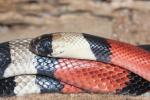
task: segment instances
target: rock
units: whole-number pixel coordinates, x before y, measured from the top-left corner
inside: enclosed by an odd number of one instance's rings
[[[149,8],[150,1],[146,0],[0,0],[0,31],[3,36],[4,37],[0,37],[0,41],[4,41],[17,38],[31,37],[50,32],[59,32],[63,31],[68,32],[84,32],[105,37],[113,38],[119,40],[127,42],[134,44],[139,44],[150,43],[150,38],[148,35],[150,31],[149,19],[150,20],[149,16],[150,6]]]

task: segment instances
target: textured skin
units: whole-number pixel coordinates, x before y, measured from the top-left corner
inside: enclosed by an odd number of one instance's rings
[[[60,82],[60,81],[49,77],[37,75],[38,76],[34,75],[20,75],[22,76],[11,77],[4,79],[1,80],[0,85],[0,96],[6,96],[19,95],[23,95],[35,93],[52,93],[56,92],[61,93],[74,93],[78,92],[77,93],[83,92],[82,90],[73,86]]]
[[[4,71],[8,66],[11,62],[10,54],[11,56],[10,52],[9,43],[7,42],[8,43],[4,43],[0,44],[0,69],[1,67],[0,73],[1,77],[3,75]]]
[[[150,81],[150,52],[147,51],[135,46],[125,43],[113,40],[103,38],[87,34],[83,33],[65,33],[61,32],[63,33],[56,33],[43,35],[34,39],[33,40],[31,43],[30,50],[36,54],[46,56],[54,57],[58,57],[73,58],[84,59],[95,60],[104,62],[116,65],[122,67],[131,71],[139,75],[145,79],[149,81]],[[51,50],[51,52],[47,52],[47,50]]]
[[[150,54],[149,52],[137,47],[127,44],[120,42],[118,42],[110,40],[108,41],[111,46],[111,49],[112,55],[110,55],[111,57],[111,63],[115,64],[116,65],[120,66],[129,70],[139,75],[149,81],[150,81]]]
[[[74,86],[81,87],[85,88],[83,89],[90,92],[105,93],[112,93],[123,94],[138,95],[150,90],[150,83],[137,75],[130,72],[124,69],[108,64],[106,64],[99,62],[85,61],[81,61],[74,59],[59,59],[59,64],[57,65],[57,69],[54,74],[54,76],[58,79]]]
[[[11,41],[4,43],[0,44],[3,46],[2,50],[9,52],[6,54],[12,54],[9,56],[5,56],[10,59],[10,61],[3,64],[6,66],[0,67],[1,72],[2,72],[0,77],[5,78],[18,75],[27,74],[37,74],[44,75],[56,78],[57,79],[49,78],[42,78],[27,76],[18,76],[24,78],[19,78],[15,77],[11,79],[3,79],[2,84],[0,84],[2,91],[7,91],[5,92],[1,92],[1,95],[21,95],[33,93],[57,92],[66,93],[92,92],[97,93],[111,93],[122,94],[139,95],[146,92],[150,90],[150,83],[137,75],[130,72],[125,69],[113,65],[107,64],[100,62],[84,60],[76,59],[51,58],[38,56],[34,54],[29,51],[29,44],[31,40],[27,39],[23,40],[19,40]],[[45,36],[46,39],[43,40],[41,44],[46,43],[44,42],[48,41],[45,46],[48,46],[50,41],[46,37],[48,36]],[[28,82],[30,86],[29,86],[31,91],[28,90]],[[104,44],[106,44],[104,40],[100,41]],[[94,53],[93,56],[87,55],[89,57],[95,57]],[[2,62],[5,62],[6,59],[2,59]],[[52,49],[48,48],[47,49],[45,52]],[[16,86],[16,83],[21,85]],[[85,47],[87,47],[88,43],[88,41],[86,45]],[[109,59],[106,59],[106,61],[109,61],[110,57]],[[38,87],[42,85],[41,89]],[[88,48],[84,48],[85,51]],[[6,58],[2,56],[1,58]],[[7,47],[6,50],[4,47]],[[12,87],[7,87],[7,86],[11,86]],[[57,36],[54,38],[58,38]],[[51,47],[53,46],[51,43]],[[3,52],[0,54],[4,54]],[[74,43],[76,42],[71,42]],[[104,48],[107,49],[109,48]],[[4,84],[9,84],[7,85]]]

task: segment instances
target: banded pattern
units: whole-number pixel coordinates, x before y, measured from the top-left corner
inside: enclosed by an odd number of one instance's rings
[[[24,40],[20,40],[10,41],[6,43],[9,44],[10,55],[6,57],[8,57],[8,58],[12,60],[8,63],[6,61],[5,65],[6,64],[10,65],[6,67],[7,66],[3,66],[5,67],[5,71],[4,69],[3,72],[0,77],[3,78],[7,77],[14,76],[22,74],[32,74],[30,73],[35,74],[37,73],[37,70],[35,68],[35,64],[34,66],[33,60],[35,56],[35,55],[28,50],[29,46],[29,41],[30,43],[31,39],[22,39]],[[2,61],[5,62],[5,61],[6,60]],[[0,70],[2,70],[1,67]]]
[[[63,83],[56,79],[44,76],[36,75],[22,75],[20,76],[11,77],[4,79],[0,80],[0,96],[9,96],[18,95],[18,96],[30,94],[35,93],[53,93],[57,92],[60,93],[71,93],[82,92],[82,90],[73,86]]]
[[[7,58],[11,59],[9,63],[8,62],[4,64],[6,66],[0,67],[1,72],[2,72],[1,76],[0,76],[2,80],[0,85],[2,89],[4,88],[3,92],[1,92],[1,95],[20,95],[32,93],[58,92],[65,93],[91,92],[98,93],[113,93],[122,94],[139,95],[144,93],[150,90],[150,83],[137,75],[130,72],[125,69],[113,65],[107,64],[100,62],[92,61],[77,59],[53,58],[45,57],[38,56],[29,51],[29,46],[31,39],[22,39],[24,40],[19,40],[11,41],[4,43],[0,44],[2,45],[6,44],[7,49],[3,48],[3,50],[8,51],[9,49],[9,54],[12,54]],[[29,89],[27,88],[23,89],[28,84],[22,84],[18,77],[24,77],[25,80],[26,78],[27,77],[31,77],[26,83],[30,81],[34,82],[32,91],[25,91]],[[23,74],[36,74],[45,75],[47,76],[42,76],[42,78],[33,76],[18,76],[16,75],[21,75]],[[46,40],[45,38],[41,43],[41,45],[47,41],[49,41],[48,40],[45,35]],[[10,91],[7,92],[7,90],[9,85],[11,86]],[[19,84],[19,89],[16,88],[16,83]],[[45,46],[47,46],[51,43],[47,42]],[[39,86],[45,87],[44,89],[42,88],[39,89]],[[8,77],[12,77],[11,78],[6,79],[2,79]],[[53,83],[57,85],[57,87],[54,85],[53,87]],[[51,50],[48,47],[47,50]],[[4,60],[1,62],[5,62],[5,58]],[[59,85],[55,83],[60,83]],[[104,49],[108,49],[106,48],[101,48]],[[54,78],[49,78],[49,77],[53,77]],[[55,38],[57,39],[57,35]],[[7,86],[4,84],[8,84]],[[22,87],[21,89],[20,87],[21,85]],[[100,42],[104,42],[104,39],[103,41]],[[11,76],[17,76],[13,77]]]
[[[55,73],[54,72],[54,76],[58,79],[74,86],[85,88],[83,89],[90,92],[99,93],[113,93],[122,94],[139,95],[146,92],[150,90],[150,83],[137,75],[133,73],[119,67],[108,64],[97,62],[94,63],[90,61],[89,62],[85,61],[81,61],[68,59],[61,59],[59,60],[60,64],[58,66],[57,64],[57,69]]]
[[[135,46],[125,43],[114,40],[108,39],[103,38],[83,33],[65,33],[61,32],[63,33],[55,33],[43,35],[38,37],[34,39],[33,40],[30,45],[31,45],[30,50],[36,54],[46,56],[53,57],[72,58],[84,59],[101,61],[107,63],[113,64],[124,68],[129,70],[137,74],[147,80],[150,81],[150,52],[147,51]],[[44,52],[46,47],[47,48],[52,51],[50,52]],[[42,41],[46,39],[44,38],[50,38],[48,37],[52,38],[45,41],[44,42]],[[49,42],[48,44],[46,43]]]
[[[9,56],[11,56],[9,44],[7,41],[6,43],[4,43],[0,44],[0,68],[1,68],[0,72],[0,76],[2,76],[6,68],[8,67],[11,62],[11,57]]]

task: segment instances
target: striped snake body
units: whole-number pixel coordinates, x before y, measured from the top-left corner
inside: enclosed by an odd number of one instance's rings
[[[3,96],[18,95],[22,95],[34,93],[50,93],[54,92],[65,93],[81,93],[85,92],[90,93],[107,93],[120,94],[139,95],[150,91],[149,74],[145,73],[148,72],[149,67],[147,67],[150,61],[149,56],[149,52],[147,51],[131,45],[102,38],[86,34],[76,33],[56,33],[52,34],[48,34],[38,37],[34,39],[28,39],[16,40],[3,43],[0,44],[0,76],[1,80],[0,85],[0,95]],[[144,66],[142,72],[140,66]],[[145,63],[136,63],[140,61]],[[132,64],[133,68],[129,68]],[[130,62],[131,59],[134,63]],[[122,48],[118,48],[119,45]],[[127,55],[130,53],[132,55]]]

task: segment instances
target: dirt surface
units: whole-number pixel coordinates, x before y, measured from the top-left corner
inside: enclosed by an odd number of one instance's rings
[[[54,93],[56,94],[45,94],[35,95],[37,94],[31,95],[20,97],[14,97],[4,98],[0,100],[149,100],[150,98],[148,97],[136,96],[138,97],[124,96],[116,96],[118,95],[114,96],[112,95],[92,94],[84,94],[86,93],[82,94],[60,94]]]
[[[139,44],[150,44],[150,1],[148,0],[0,0],[0,42],[6,41],[14,39],[21,38],[34,37],[43,34],[53,32],[83,32],[104,37],[106,37],[126,42],[131,43],[136,45]],[[45,94],[41,95],[32,95],[28,96],[20,97],[0,98],[6,100],[10,100],[10,99],[14,100],[19,99],[17,100],[36,99],[49,99],[53,100],[62,99],[67,100],[65,99],[72,100],[78,99],[85,100],[91,100],[89,99],[96,100],[101,99],[105,100],[110,99],[122,100],[123,99],[128,100],[133,99],[137,100],[146,99],[150,99],[150,97],[146,97],[138,96],[139,97],[119,96],[106,95],[96,94],[73,94],[69,95],[59,94]]]

